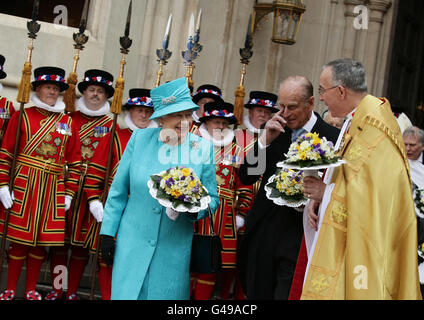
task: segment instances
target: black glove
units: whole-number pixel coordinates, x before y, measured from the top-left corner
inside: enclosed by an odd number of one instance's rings
[[[102,235],[101,239],[100,248],[101,253],[104,260],[109,267],[113,265],[114,254],[115,250],[115,242],[114,237],[106,235]]]

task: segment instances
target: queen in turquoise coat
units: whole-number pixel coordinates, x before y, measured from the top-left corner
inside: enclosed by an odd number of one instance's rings
[[[174,220],[168,217],[165,207],[161,206],[158,201],[151,196],[147,184],[151,176],[173,167],[182,166],[192,168],[211,195],[210,209],[213,213],[219,204],[217,189],[213,147],[211,143],[188,132],[193,110],[199,108],[191,100],[185,77],[181,78],[152,90],[151,95],[156,110],[151,119],[158,119],[163,122],[163,126],[159,128],[136,130],[127,145],[108,195],[100,235],[116,237],[116,244],[112,276],[112,300],[189,300],[190,290],[190,267],[191,247],[195,220],[205,218],[208,214],[207,210],[201,211],[195,217],[183,212]]]

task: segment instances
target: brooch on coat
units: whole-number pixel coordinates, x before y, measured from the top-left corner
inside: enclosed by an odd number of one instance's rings
[[[191,148],[194,150],[196,150],[200,148],[200,143],[196,141],[192,141],[194,142],[191,142]]]

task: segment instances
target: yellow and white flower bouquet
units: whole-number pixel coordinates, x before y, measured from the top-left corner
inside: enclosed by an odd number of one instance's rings
[[[274,202],[275,204],[283,206],[295,207],[299,207],[306,204],[308,199],[304,197],[303,182],[303,171],[296,171],[288,169],[277,169],[276,173],[270,177],[267,184],[265,188],[267,198]]]
[[[149,192],[161,205],[167,208],[171,208],[178,212],[187,212],[194,213],[208,208],[211,199],[206,188],[203,185],[195,173],[191,168],[181,167],[175,167],[151,176],[151,178],[148,182]]]
[[[327,140],[325,137],[320,138],[318,133],[307,133],[302,135],[292,143],[287,154],[285,154],[286,160],[277,164],[277,167],[279,167],[297,170],[313,170],[326,169],[330,167],[335,167],[345,163],[340,157],[336,155],[336,151],[332,142]]]

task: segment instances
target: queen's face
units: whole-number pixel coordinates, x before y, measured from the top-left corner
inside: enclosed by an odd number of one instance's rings
[[[189,132],[193,120],[192,115],[193,110],[186,110],[184,111],[178,112],[166,115],[162,117],[160,121],[162,125],[162,129],[175,133],[176,137],[179,139],[185,136]]]

